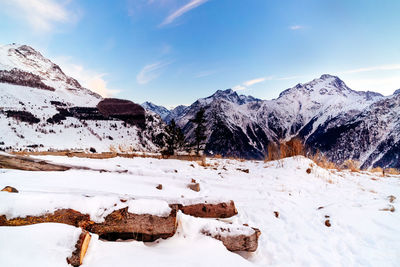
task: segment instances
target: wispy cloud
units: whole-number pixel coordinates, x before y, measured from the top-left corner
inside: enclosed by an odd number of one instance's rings
[[[109,97],[114,96],[120,92],[119,90],[111,89],[108,87],[107,82],[104,77],[108,74],[104,73],[100,73],[96,71],[85,68],[83,65],[71,62],[74,61],[69,57],[57,57],[54,61],[58,63],[63,71],[68,75],[76,79],[80,82],[82,86],[91,90],[99,94],[104,97]]]
[[[284,80],[290,80],[302,78],[305,76],[299,75],[296,76],[291,76],[276,78],[275,80],[281,81]]]
[[[163,22],[159,25],[161,27],[171,23],[178,18],[189,11],[209,1],[210,0],[190,0],[187,4],[181,7],[165,18]]]
[[[348,74],[366,72],[372,71],[376,71],[395,70],[400,70],[400,64],[389,64],[385,65],[376,66],[361,68],[355,69],[339,72],[339,74]]]
[[[291,30],[299,30],[304,29],[304,26],[300,25],[293,25],[288,28]]]
[[[260,77],[262,78],[258,78],[246,81],[242,84],[247,87],[248,87],[258,83],[263,82],[268,78],[266,77]]]
[[[262,77],[249,80],[246,81],[239,85],[232,87],[232,89],[236,91],[241,90],[245,90],[249,87],[255,84],[261,83],[268,80],[272,80],[274,78],[271,76],[267,77]]]
[[[400,64],[395,63],[393,64],[386,64],[367,67],[353,69],[342,71],[335,73],[338,75],[342,75],[346,78],[346,82],[350,88],[357,90],[361,90],[366,91],[366,90],[379,92],[385,95],[391,95],[396,89],[400,88]]]
[[[202,71],[196,74],[195,77],[196,78],[201,78],[209,76],[214,74],[218,72],[218,70],[209,70],[205,71]]]
[[[38,32],[42,32],[46,33],[54,29],[56,23],[65,23],[77,21],[79,17],[79,12],[70,10],[67,5],[70,1],[63,1],[63,4],[60,3],[54,0],[0,0],[0,3],[3,9],[11,16],[19,18],[27,22],[34,30]]]
[[[136,78],[138,83],[141,84],[146,84],[151,81],[157,78],[161,73],[163,68],[170,64],[172,62],[164,62],[160,61],[155,63],[149,64],[143,67],[141,71],[138,74]]]
[[[241,85],[237,85],[233,87],[232,86],[232,90],[237,91],[246,90],[247,88]]]

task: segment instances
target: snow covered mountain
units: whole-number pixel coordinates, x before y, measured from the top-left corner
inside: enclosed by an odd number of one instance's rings
[[[101,96],[81,86],[78,81],[64,74],[60,67],[29,46],[13,44],[11,45],[0,46],[0,149],[38,149],[42,150],[53,149],[88,149],[92,147],[99,151],[120,150],[138,150],[155,151],[159,148],[152,142],[162,129],[163,123],[159,117],[149,114],[143,115],[141,126],[127,123],[131,118],[121,110],[122,114],[103,114],[96,106],[103,100]],[[137,105],[129,101],[125,103],[120,101],[114,107],[116,112],[125,105]]]
[[[373,166],[400,167],[399,158],[400,152],[399,89],[391,96],[386,97],[374,92],[362,92],[353,90],[337,77],[326,74],[307,83],[299,84],[282,92],[277,99],[265,100],[239,94],[231,89],[217,91],[211,96],[199,99],[190,106],[178,106],[173,111],[146,101],[142,106],[150,112],[146,112],[139,106],[129,101],[105,100],[99,95],[81,86],[78,81],[64,74],[60,67],[29,46],[12,44],[0,47],[0,150],[15,149],[88,149],[92,147],[99,151],[120,150],[160,151],[164,122],[168,123],[173,119],[182,127],[189,142],[193,140],[194,125],[190,121],[201,108],[205,109],[207,136],[205,153],[252,159],[263,159],[267,152],[268,143],[276,143],[296,137],[300,137],[310,149],[322,151],[331,161],[341,163],[347,159],[359,160],[364,168]],[[99,102],[108,108],[98,109]]]
[[[166,108],[165,107],[156,105],[150,102],[147,101],[141,104],[141,105],[144,109],[149,110],[159,115],[163,120],[170,114],[170,110],[169,110]]]
[[[141,104],[141,106],[145,109],[149,111],[153,112],[159,115],[164,121],[164,122],[169,123],[171,120],[181,116],[186,110],[188,106],[182,105],[180,105],[170,110],[162,106],[157,105],[147,101]]]
[[[170,111],[169,115],[165,117],[164,121],[167,123],[169,123],[171,120],[181,116],[185,113],[188,107],[189,106],[182,105],[178,105],[180,106],[176,106],[174,109],[170,110]]]
[[[190,106],[181,114],[174,117],[178,125],[183,128],[188,140],[193,140],[194,125],[189,121],[201,108],[205,108],[206,126],[207,130],[206,153],[245,158],[263,159],[267,152],[267,147],[270,142],[278,142],[288,140],[295,137],[300,137],[311,149],[318,149],[328,156],[330,160],[340,163],[347,159],[359,160],[363,167],[378,166],[393,167],[399,165],[397,158],[400,154],[396,147],[398,140],[395,136],[400,136],[400,127],[397,123],[397,116],[395,94],[391,97],[385,97],[378,93],[357,91],[352,90],[341,80],[337,77],[326,74],[305,84],[299,84],[282,92],[277,99],[269,100],[262,100],[247,96],[239,95],[231,89],[217,92],[210,97],[199,99]],[[351,131],[346,125],[350,123],[357,118],[359,127]],[[367,131],[365,127],[372,129],[374,125],[381,125],[379,130]],[[359,147],[359,139],[364,140],[363,149]],[[387,107],[385,111],[381,111],[383,107]],[[335,137],[331,132],[337,133]],[[329,146],[325,143],[334,144]]]
[[[315,132],[309,136],[306,141],[309,146],[322,151],[326,153],[329,158],[336,162],[342,162],[349,158],[355,159],[361,162],[363,168],[372,167],[386,167],[400,168],[400,94],[396,94],[391,96],[383,98],[369,106],[360,112],[354,114],[347,112],[338,115],[319,125]]]

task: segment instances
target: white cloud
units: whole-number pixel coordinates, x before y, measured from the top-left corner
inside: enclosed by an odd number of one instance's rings
[[[217,70],[209,70],[205,71],[202,71],[196,74],[195,77],[196,78],[201,78],[209,76],[214,74],[218,72]]]
[[[299,76],[292,76],[284,77],[276,78],[275,80],[281,81],[284,80],[290,80],[302,78],[305,76],[301,76],[297,75]]]
[[[176,19],[184,14],[189,11],[209,1],[210,0],[191,0],[190,2],[183,6],[178,9],[171,14],[167,17],[164,20],[159,26],[164,26],[171,23]]]
[[[291,30],[299,30],[304,29],[304,26],[300,25],[293,25],[288,28]]]
[[[35,31],[42,32],[48,32],[54,29],[55,23],[63,23],[72,22],[78,19],[79,15],[78,12],[73,12],[67,9],[66,3],[69,3],[70,1],[63,2],[63,4],[59,3],[59,1],[51,0],[0,0],[2,7],[9,15],[25,20]]]
[[[237,91],[246,90],[247,88],[241,85],[237,85],[233,87],[232,86],[232,90]]]
[[[258,78],[246,81],[242,84],[246,87],[248,87],[258,83],[263,82],[268,78],[266,77],[260,77],[262,78]]]
[[[395,70],[400,70],[400,64],[386,64],[388,65],[384,65],[369,67],[361,68],[349,70],[341,72],[338,73],[340,74],[348,74],[366,72],[372,71],[376,71]]]
[[[253,79],[246,81],[239,85],[232,87],[233,90],[237,91],[241,90],[245,90],[249,87],[255,84],[263,82],[268,80],[272,80],[274,78],[271,76],[267,77],[262,77]]]
[[[172,62],[157,62],[155,63],[146,65],[139,73],[136,78],[137,78],[137,82],[140,84],[146,84],[151,81],[157,78],[161,73],[163,68],[170,64]]]
[[[61,68],[65,74],[74,78],[80,82],[82,86],[91,90],[99,94],[104,97],[110,97],[115,95],[119,93],[119,90],[109,89],[107,85],[107,81],[103,78],[108,74],[104,73],[99,73],[93,70],[87,69],[81,65],[70,62],[72,61],[70,57],[60,57],[53,61],[58,62]]]

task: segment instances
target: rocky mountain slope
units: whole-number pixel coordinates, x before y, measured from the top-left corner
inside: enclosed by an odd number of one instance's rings
[[[400,134],[398,93],[385,97],[378,93],[355,91],[351,89],[341,80],[337,77],[325,74],[319,78],[304,84],[299,84],[282,92],[277,99],[269,100],[262,100],[247,96],[239,95],[231,89],[217,92],[210,97],[199,99],[190,106],[184,109],[182,113],[173,117],[179,126],[183,128],[188,140],[193,140],[193,126],[189,120],[202,108],[206,109],[207,130],[206,153],[246,158],[263,159],[267,152],[267,147],[270,142],[276,143],[289,140],[295,137],[301,138],[308,147],[315,151],[319,150],[331,160],[339,164],[348,159],[358,160],[364,168],[375,166],[390,167],[399,167],[399,138]]]
[[[43,150],[52,149],[86,149],[93,148],[98,151],[107,151],[111,149],[157,151],[158,147],[153,142],[162,129],[163,123],[159,117],[154,115],[145,113],[141,107],[131,102],[116,101],[104,99],[99,95],[81,86],[78,81],[64,74],[60,67],[29,46],[13,44],[0,47],[0,150],[37,149]],[[98,103],[102,103],[106,108],[98,109]],[[136,110],[132,107],[139,107],[142,111]],[[128,104],[129,110],[125,111]]]
[[[166,108],[165,107],[156,105],[150,102],[147,101],[141,104],[141,105],[144,109],[149,110],[157,114],[164,120],[169,114],[170,116],[171,111]]]

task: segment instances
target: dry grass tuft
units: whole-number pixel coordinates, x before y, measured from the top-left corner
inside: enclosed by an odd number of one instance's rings
[[[315,162],[318,166],[327,169],[335,169],[340,170],[340,168],[334,163],[327,160],[327,158],[318,151],[313,155],[309,156],[309,158]]]
[[[300,139],[296,138],[294,138],[286,142],[282,142],[278,145],[272,142],[268,144],[267,151],[267,156],[264,161],[270,161],[282,159],[287,157],[291,157],[299,155],[305,155],[305,149],[303,143]]]
[[[400,171],[399,169],[391,168],[387,168],[389,169],[384,169],[384,173],[386,174],[395,175],[400,175]]]
[[[360,165],[358,161],[352,160],[348,159],[350,160],[346,160],[342,165],[342,168],[347,169],[348,169],[352,172],[359,172],[360,170]]]
[[[117,153],[117,151],[114,145],[110,145],[109,148],[110,152],[115,153]]]

